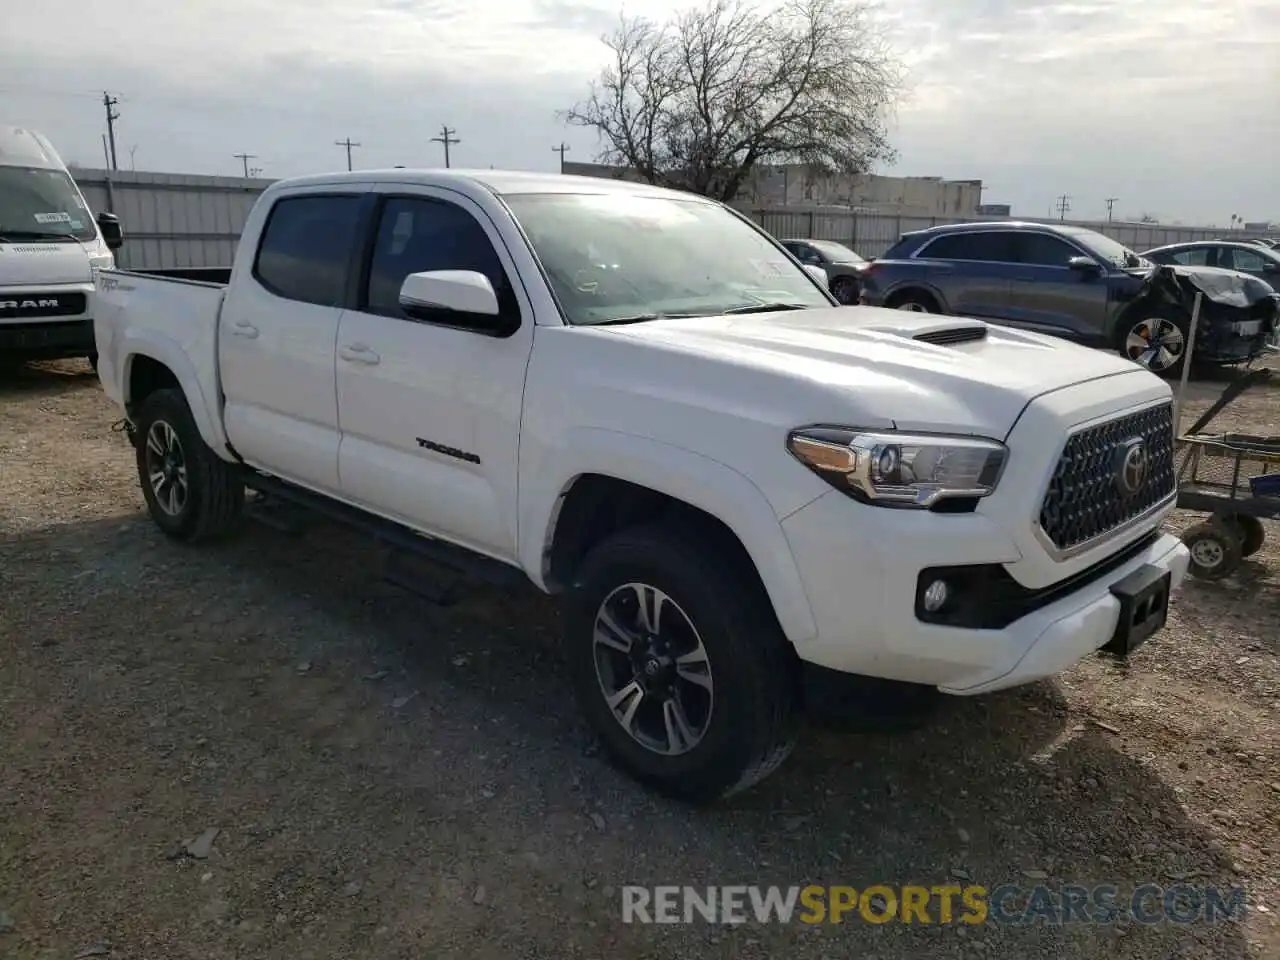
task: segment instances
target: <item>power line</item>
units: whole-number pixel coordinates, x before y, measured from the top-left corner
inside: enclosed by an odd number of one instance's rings
[[[243,164],[244,176],[247,179],[250,175],[250,169],[248,163],[249,159],[257,159],[257,155],[253,155],[245,153],[231,155],[235,158],[241,159]]]
[[[1065,214],[1071,210],[1070,202],[1072,198],[1069,194],[1058,195],[1056,205],[1058,212],[1060,221],[1065,220]]]
[[[349,172],[353,169],[352,162],[352,148],[361,146],[360,142],[354,142],[348,137],[343,140],[334,142],[336,145],[345,147],[347,159],[347,168]]]
[[[110,152],[110,166],[113,171],[118,170],[117,155],[114,126],[114,122],[120,118],[120,114],[112,109],[120,102],[118,98],[110,96],[108,92],[103,91],[102,100],[106,113],[107,130]]]
[[[1114,197],[1109,197],[1104,200],[1108,211],[1107,216],[1108,223],[1112,221],[1112,212],[1114,203],[1120,198]]]
[[[565,158],[565,153],[570,151],[570,149],[565,143],[561,142],[559,146],[552,148],[552,152],[557,152],[560,156],[560,172],[564,174]]]
[[[440,136],[431,138],[432,142],[438,142],[443,144],[446,169],[450,167],[450,144],[459,144],[460,140],[451,137],[458,131],[443,124]]]

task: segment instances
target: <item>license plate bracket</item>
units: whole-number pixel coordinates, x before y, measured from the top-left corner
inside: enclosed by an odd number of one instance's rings
[[[1111,586],[1110,591],[1120,602],[1120,613],[1113,636],[1101,651],[1123,660],[1165,626],[1167,619],[1171,580],[1170,572],[1150,564],[1145,564]]]

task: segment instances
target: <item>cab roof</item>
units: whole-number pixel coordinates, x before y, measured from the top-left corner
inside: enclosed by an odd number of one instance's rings
[[[272,185],[272,190],[290,190],[298,187],[332,185],[344,183],[392,183],[447,187],[463,190],[479,188],[500,196],[558,193],[569,194],[606,194],[657,197],[709,203],[714,202],[695,194],[624,180],[551,173],[481,169],[393,168],[377,170],[364,170],[297,177],[279,181]]]
[[[63,162],[47,139],[37,132],[29,129],[7,125],[0,125],[0,166],[16,166],[58,170],[65,169]]]

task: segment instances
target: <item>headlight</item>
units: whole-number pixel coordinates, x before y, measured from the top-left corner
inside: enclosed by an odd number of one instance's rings
[[[865,502],[878,505],[928,509],[944,499],[985,497],[995,489],[1008,452],[1000,442],[978,438],[900,434],[892,431],[874,432],[845,427],[813,426],[793,430],[787,440],[788,449],[800,461],[833,486]]]

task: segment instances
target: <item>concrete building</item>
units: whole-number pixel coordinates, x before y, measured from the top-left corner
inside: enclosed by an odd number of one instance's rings
[[[982,193],[982,180],[949,180],[938,177],[894,177],[869,174],[853,176],[820,174],[801,164],[757,168],[736,199],[734,204],[770,208],[811,208],[838,207],[860,212],[922,217],[968,217],[977,215]],[[564,173],[618,179],[640,179],[628,168],[588,163],[565,162]]]
[[[741,199],[755,206],[772,207],[847,207],[859,212],[925,217],[975,217],[982,196],[982,180],[951,180],[939,177],[899,177],[870,174],[830,176],[812,171],[803,165],[758,168],[754,173],[749,193]]]

